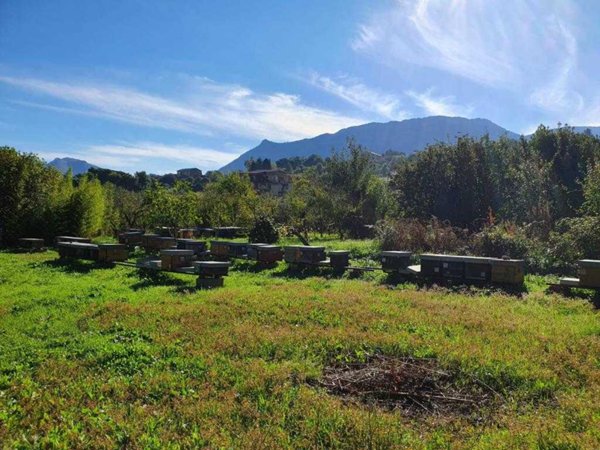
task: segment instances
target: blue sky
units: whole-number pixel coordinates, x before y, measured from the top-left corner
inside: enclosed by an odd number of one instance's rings
[[[530,133],[541,123],[600,126],[600,2],[589,0],[408,0],[384,1],[320,0],[252,1],[52,0],[0,0],[0,143],[46,157],[71,156],[114,169],[163,173],[189,166],[215,170],[265,139],[287,142],[371,121],[386,121],[433,115],[485,117],[515,132]]]

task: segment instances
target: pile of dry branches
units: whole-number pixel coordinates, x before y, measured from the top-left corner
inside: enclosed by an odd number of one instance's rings
[[[375,355],[368,358],[367,362],[338,364],[326,368],[323,376],[318,384],[326,389],[332,394],[358,400],[368,404],[391,409],[399,409],[408,416],[424,415],[469,416],[478,416],[472,418],[481,419],[482,412],[503,399],[500,395],[481,381],[467,377],[460,377],[459,373],[441,369],[436,359],[422,358],[393,358],[380,355]]]

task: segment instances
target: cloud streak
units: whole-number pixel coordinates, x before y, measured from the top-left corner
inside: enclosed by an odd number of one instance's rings
[[[575,35],[577,11],[572,2],[564,0],[506,0],[501,3],[482,0],[397,0],[390,9],[373,14],[369,20],[360,25],[352,44],[354,51],[369,55],[386,64],[400,68],[404,65],[415,65],[445,72],[487,87],[499,88],[521,93],[534,106],[550,111],[581,107],[581,97],[572,84],[578,61],[578,47]]]
[[[185,145],[172,145],[154,142],[119,142],[114,144],[91,145],[66,155],[74,158],[83,159],[88,162],[102,167],[136,171],[145,166],[157,166],[165,168],[162,172],[175,169],[184,165],[192,167],[199,167],[205,170],[215,170],[226,164],[238,156],[242,152],[237,153],[221,151],[208,148]],[[65,156],[64,153],[46,152],[38,152],[46,159]]]
[[[127,87],[86,82],[59,82],[33,78],[18,78],[0,75],[0,82],[40,95],[49,97],[62,103],[46,105],[31,102],[29,106],[47,108],[62,112],[97,116],[116,121],[143,126],[204,135],[226,134],[239,137],[260,139],[265,138],[277,141],[295,140],[337,130],[364,122],[365,120],[304,104],[298,96],[282,93],[259,94],[241,85],[224,84],[203,78],[195,78],[183,98],[169,98]]]
[[[330,94],[343,100],[364,111],[377,114],[380,117],[391,120],[402,120],[409,117],[408,113],[402,109],[400,99],[392,94],[384,93],[369,87],[357,80],[347,76],[339,77],[335,79],[313,72],[304,80],[310,84]]]
[[[434,115],[455,117],[457,116],[469,118],[473,112],[473,108],[470,106],[462,106],[457,104],[454,96],[434,96],[434,91],[432,88],[424,92],[407,91],[406,94],[414,100],[417,106],[421,108],[427,115]]]

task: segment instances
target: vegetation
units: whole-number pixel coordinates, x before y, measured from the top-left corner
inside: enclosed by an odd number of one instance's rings
[[[84,262],[58,263],[54,252],[27,254],[0,253],[0,441],[8,448],[391,448],[430,449],[596,449],[600,444],[599,374],[600,326],[597,313],[589,304],[539,292],[539,280],[529,279],[529,291],[522,298],[482,291],[456,292],[403,285],[393,288],[360,279],[333,278],[326,272],[309,275],[289,272],[282,266],[258,273],[245,263],[236,263],[222,290],[194,291],[192,278],[175,274],[150,279],[128,267],[103,267]],[[375,355],[434,360],[438,370],[458,375],[454,383],[484,382],[503,399],[477,422],[466,416],[426,414],[416,417],[328,393],[319,383],[328,367],[346,362],[363,361]],[[326,241],[329,247],[348,247],[348,242]],[[367,253],[370,241],[360,241],[358,250]]]

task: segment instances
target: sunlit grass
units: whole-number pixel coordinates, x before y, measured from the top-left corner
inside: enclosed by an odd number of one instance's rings
[[[91,263],[56,264],[56,253],[18,254],[0,253],[0,442],[7,447],[97,448],[102,447],[163,448],[167,447],[258,448],[480,448],[599,449],[600,445],[600,323],[597,312],[587,301],[544,294],[542,278],[528,277],[527,290],[521,297],[477,289],[458,291],[410,285],[386,286],[383,274],[370,274],[365,278],[335,277],[327,270],[304,273],[289,272],[284,264],[268,271],[256,271],[252,263],[236,262],[222,290],[195,291],[193,276],[170,274],[157,280],[142,279],[134,268],[97,266]],[[332,397],[306,383],[320,376],[322,368],[331,361],[361,358],[376,351],[398,356],[435,357],[445,367],[459,367],[465,376],[476,377],[500,392],[507,400],[490,423],[476,424],[457,418],[407,419],[398,412],[383,411]],[[329,248],[355,249],[358,258],[373,253],[373,241],[321,241]]]

